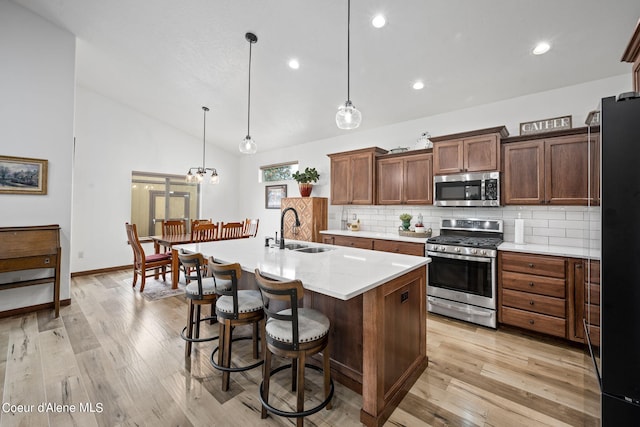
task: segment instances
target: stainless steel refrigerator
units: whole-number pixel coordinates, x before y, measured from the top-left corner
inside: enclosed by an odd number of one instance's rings
[[[601,313],[600,380],[602,395],[602,427],[640,426],[640,94],[632,92],[615,97],[604,98],[601,102],[601,269]]]

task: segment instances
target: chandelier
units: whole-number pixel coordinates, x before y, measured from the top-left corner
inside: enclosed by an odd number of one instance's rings
[[[210,183],[213,184],[219,184],[219,177],[216,168],[206,168],[205,165],[206,134],[206,112],[210,110],[205,106],[202,107],[204,114],[203,137],[203,158],[201,167],[194,167],[190,168],[186,176],[186,182],[202,182],[205,176],[207,176],[207,172],[211,172]]]

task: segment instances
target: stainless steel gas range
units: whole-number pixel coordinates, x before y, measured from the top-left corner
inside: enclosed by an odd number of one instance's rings
[[[429,265],[429,280],[427,288],[427,305],[428,311],[489,327],[496,328],[497,324],[496,307],[497,303],[497,248],[503,240],[503,221],[491,219],[441,219],[441,235],[427,239],[426,254],[433,260]]]

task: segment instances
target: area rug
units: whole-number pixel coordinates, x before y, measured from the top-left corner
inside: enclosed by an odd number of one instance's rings
[[[159,299],[171,297],[179,295],[184,295],[185,291],[185,287],[184,283],[178,283],[178,289],[172,289],[170,279],[166,283],[160,279],[156,280],[152,278],[147,278],[144,290],[141,294],[147,301],[154,301]],[[132,287],[132,279],[125,279],[124,282],[135,292],[139,293],[140,285],[140,280],[139,278],[135,288]]]

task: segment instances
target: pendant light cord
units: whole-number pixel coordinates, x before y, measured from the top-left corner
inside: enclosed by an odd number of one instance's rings
[[[249,56],[249,62],[248,83],[248,112],[247,117],[248,115],[247,122],[247,136],[250,136],[250,114],[251,92],[251,73],[252,45],[253,43],[249,40],[250,49]]]
[[[347,77],[347,90],[348,94],[347,97],[347,101],[350,101],[350,0],[348,0],[348,36],[347,57],[347,70],[348,68]]]
[[[202,169],[204,173],[205,167],[205,159],[206,139],[206,113],[209,109],[204,106],[202,107],[203,111],[203,162]]]

